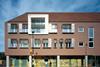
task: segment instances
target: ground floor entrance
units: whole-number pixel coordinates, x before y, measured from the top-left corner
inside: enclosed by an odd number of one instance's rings
[[[8,67],[86,67],[86,60],[85,56],[10,56],[8,57],[7,55],[6,60],[7,61],[6,64],[7,62],[9,66],[5,66]],[[88,56],[87,60],[88,59],[87,61],[88,67],[100,67],[100,56]]]

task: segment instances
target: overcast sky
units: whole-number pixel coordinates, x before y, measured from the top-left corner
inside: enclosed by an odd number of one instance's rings
[[[100,12],[100,0],[0,0],[0,52],[4,51],[4,24],[6,21],[11,19],[26,12]]]

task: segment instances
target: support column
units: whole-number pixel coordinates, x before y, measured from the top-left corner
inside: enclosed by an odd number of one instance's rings
[[[29,56],[29,67],[32,67],[32,56]]]
[[[88,56],[85,56],[85,66],[88,67]]]
[[[10,67],[9,64],[9,56],[6,56],[6,67]]]
[[[60,56],[57,56],[57,67],[60,67]]]

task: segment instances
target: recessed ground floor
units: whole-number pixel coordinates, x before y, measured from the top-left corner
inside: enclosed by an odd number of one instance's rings
[[[92,67],[100,67],[100,56],[8,56],[6,57],[7,61],[6,59],[7,63],[6,61],[7,65],[6,67],[87,67],[85,66]]]

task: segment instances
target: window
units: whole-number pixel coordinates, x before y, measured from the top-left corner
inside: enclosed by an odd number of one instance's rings
[[[84,32],[84,29],[81,25],[78,29],[78,32]]]
[[[35,39],[34,46],[34,48],[40,48],[41,43],[40,39]]]
[[[43,46],[44,48],[48,48],[48,39],[44,39],[43,42]]]
[[[54,48],[57,48],[57,39],[54,39]]]
[[[33,18],[31,19],[32,23],[32,31],[34,31],[36,33],[42,33],[44,31],[45,27],[45,18],[41,18],[43,17],[39,18]]]
[[[94,29],[95,28],[91,27],[89,29],[88,27],[88,32],[89,44],[89,48],[93,48],[94,46]]]
[[[84,45],[84,43],[83,42],[79,42],[79,47],[83,47]]]
[[[20,48],[28,48],[29,45],[28,40],[29,39],[21,39],[20,42]]]
[[[67,39],[65,40],[66,48],[74,48],[74,39]]]
[[[33,31],[35,35],[36,34],[48,34],[48,28],[49,24],[48,26],[49,18],[48,19],[49,15],[47,14],[28,14],[28,34],[32,34]]]
[[[11,48],[16,48],[17,46],[17,39],[8,39],[8,47]]]
[[[50,29],[50,33],[57,33],[57,24],[51,24]]]
[[[60,48],[63,48],[63,39],[61,39],[59,40],[60,46]]]
[[[75,24],[63,24],[62,27],[62,33],[73,33],[75,30]]]
[[[17,33],[17,24],[12,24],[10,25],[9,23],[9,25],[8,29],[9,27],[8,32],[13,33]]]
[[[27,24],[23,24],[22,27],[22,32],[27,33],[28,31],[28,25]]]

